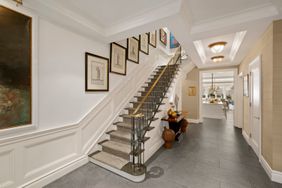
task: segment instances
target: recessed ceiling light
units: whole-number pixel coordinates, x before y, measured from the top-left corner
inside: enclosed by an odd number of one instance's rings
[[[208,46],[211,50],[213,53],[219,53],[223,51],[225,46],[227,43],[228,42],[215,42],[217,43],[213,43]]]
[[[215,56],[210,59],[215,63],[217,63],[223,61],[224,57],[225,56]]]

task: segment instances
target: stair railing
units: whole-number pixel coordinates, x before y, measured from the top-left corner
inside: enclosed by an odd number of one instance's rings
[[[132,114],[130,114],[131,118],[132,131],[131,132],[131,165],[130,169],[126,169],[133,175],[138,175],[146,173],[146,167],[144,164],[144,143],[147,139],[145,135],[147,131],[150,127],[151,121],[152,123],[154,117],[157,112],[162,100],[167,92],[172,81],[176,70],[175,66],[180,63],[181,50],[181,46],[176,50],[175,54],[161,72],[155,80],[144,97],[142,99]],[[158,87],[162,91],[156,90]]]

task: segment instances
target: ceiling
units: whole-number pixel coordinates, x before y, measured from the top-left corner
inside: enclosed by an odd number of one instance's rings
[[[101,0],[85,0],[81,1],[73,0],[52,0],[53,3],[57,3],[58,5],[76,13],[95,22],[104,27],[107,27],[129,19],[132,17],[135,17],[139,15],[144,14],[144,12],[158,8],[169,2],[173,2],[173,0]],[[48,0],[46,1],[52,1]]]
[[[274,19],[282,19],[282,0],[186,0],[93,0],[24,0],[24,6],[37,12],[40,16],[80,34],[95,40],[107,43],[120,40],[166,26],[174,35],[188,54],[193,63],[200,68],[209,68],[233,66],[238,65],[243,59],[257,40]],[[228,44],[223,54],[228,57],[233,43],[236,39],[236,34],[242,31],[246,32],[233,59],[226,58],[224,62],[218,63],[212,63],[210,60],[211,54],[207,46],[211,42],[225,40]],[[203,61],[195,45],[195,41],[201,41],[202,47],[208,61]],[[3,1],[8,2],[13,2],[10,0],[0,0],[0,5]]]

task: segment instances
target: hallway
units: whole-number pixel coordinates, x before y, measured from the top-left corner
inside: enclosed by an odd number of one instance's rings
[[[270,181],[267,175],[261,166],[255,154],[247,144],[242,136],[240,129],[235,128],[227,122],[222,120],[205,119],[203,124],[190,124],[188,132],[180,144],[175,143],[173,149],[169,150],[161,149],[152,157],[148,163],[148,170],[147,179],[141,183],[133,183],[93,164],[89,163],[73,172],[50,184],[45,188],[104,188],[111,187],[115,188],[120,187],[125,188],[129,187],[152,188],[222,188],[282,188],[282,185],[277,184]]]

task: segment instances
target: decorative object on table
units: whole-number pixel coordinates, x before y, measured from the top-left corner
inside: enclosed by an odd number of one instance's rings
[[[179,43],[171,32],[170,33],[170,49],[173,49],[178,47],[181,45]]]
[[[156,48],[157,46],[157,31],[152,31],[154,32],[150,32],[149,35],[149,44],[154,47]]]
[[[160,42],[164,44],[166,47],[167,43],[167,33],[166,32],[162,27],[159,31],[160,38]]]
[[[110,54],[110,72],[119,74],[124,75],[126,75],[126,53],[127,49],[124,47],[116,43],[111,43]]]
[[[96,55],[86,52],[85,55],[85,80],[86,78],[85,86],[85,90],[88,91],[108,91],[109,89],[109,59],[107,58]]]
[[[247,97],[249,96],[249,75],[248,74],[244,76],[243,81],[243,95]]]
[[[138,64],[139,62],[139,43],[138,39],[137,39],[134,37],[127,39],[127,59],[133,62]]]
[[[3,6],[0,6],[1,17],[0,22],[0,52],[1,56],[0,65],[0,129],[18,127],[32,124],[32,52],[32,18],[21,13],[19,13]],[[21,1],[17,2],[21,4]]]
[[[140,51],[148,55],[149,55],[149,35],[146,33],[139,35],[139,41],[140,47]]]
[[[190,86],[188,89],[188,96],[196,96],[196,87],[194,86]]]
[[[163,140],[165,141],[164,146],[164,147],[168,149],[172,148],[172,145],[175,139],[175,135],[174,131],[166,127],[164,127],[164,130],[162,136]]]

